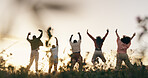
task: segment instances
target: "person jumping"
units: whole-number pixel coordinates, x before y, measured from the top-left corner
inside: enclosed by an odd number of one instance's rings
[[[30,42],[31,48],[30,62],[28,66],[27,67],[27,72],[29,70],[35,58],[35,64],[36,72],[38,72],[38,66],[39,52],[38,51],[40,46],[43,46],[43,44],[41,40],[39,39],[42,37],[43,31],[39,29],[39,30],[41,33],[39,37],[37,39],[35,35],[33,35],[33,39],[31,39],[33,40],[29,39],[29,35],[32,33],[30,31],[27,36],[27,40]]]
[[[94,52],[91,62],[92,60],[92,62],[94,66],[97,61],[99,64],[99,60],[98,57],[100,57],[105,64],[106,60],[102,52],[102,47],[103,43],[109,32],[108,28],[107,31],[107,32],[103,38],[102,38],[99,36],[96,37],[96,39],[91,35],[89,33],[87,29],[87,32],[88,36],[94,41],[95,47],[95,52]]]
[[[72,64],[72,70],[76,62],[80,63],[79,64],[79,69],[81,72],[82,68],[82,57],[80,53],[81,51],[80,47],[81,41],[81,37],[80,32],[78,32],[79,38],[78,42],[77,40],[72,41],[74,42],[71,41],[73,36],[72,34],[69,40],[72,50],[71,60]]]
[[[52,72],[51,71],[52,65],[54,65],[54,71],[57,72],[57,68],[58,60],[58,46],[59,48],[58,44],[58,40],[55,36],[56,42],[56,46],[54,45],[52,45],[52,47],[49,52],[51,52],[51,55],[49,59],[49,69],[48,73]]]
[[[122,62],[123,61],[124,61],[126,65],[130,68],[132,68],[132,65],[129,59],[127,54],[127,50],[130,46],[131,45],[131,41],[136,34],[135,32],[132,37],[127,36],[123,35],[123,38],[120,39],[119,34],[118,36],[117,28],[115,32],[116,33],[117,39],[117,46],[118,44],[117,53],[117,59],[116,64],[115,71],[118,71],[120,69]]]

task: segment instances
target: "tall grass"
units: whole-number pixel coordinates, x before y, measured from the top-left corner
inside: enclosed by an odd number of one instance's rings
[[[96,67],[94,71],[92,68],[91,68],[86,71],[87,67],[83,67],[83,70],[82,71],[74,70],[69,70],[71,66],[69,65],[60,67],[60,72],[55,73],[55,72],[48,74],[50,73],[46,73],[42,71],[39,72],[39,74],[37,74],[31,71],[27,72],[26,69],[27,68],[21,67],[20,69],[16,70],[15,69],[13,66],[9,66],[4,70],[0,70],[0,78],[148,78],[148,70],[145,65],[139,66],[135,63],[133,69],[129,69],[125,67],[127,66],[122,66],[121,70],[119,71],[114,71],[114,70],[109,68],[109,69],[106,70],[102,69]]]

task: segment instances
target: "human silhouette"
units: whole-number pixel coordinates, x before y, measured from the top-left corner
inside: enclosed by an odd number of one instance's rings
[[[120,69],[122,62],[123,61],[124,61],[126,65],[130,68],[132,68],[132,65],[129,59],[127,54],[127,50],[130,46],[131,45],[131,41],[136,34],[135,32],[132,37],[127,36],[123,35],[123,38],[120,39],[119,34],[118,36],[117,28],[115,32],[116,33],[117,39],[117,47],[118,45],[117,52],[117,58],[115,70],[118,71]]]
[[[55,36],[56,42],[56,46],[54,45],[52,45],[52,47],[49,52],[51,52],[51,55],[49,59],[49,71],[48,71],[50,74],[51,70],[53,64],[54,66],[54,71],[56,72],[57,71],[58,57],[58,46],[59,48],[58,44],[58,40]]]
[[[103,62],[106,62],[106,60],[102,52],[102,47],[103,43],[107,36],[109,32],[108,28],[107,31],[107,32],[103,38],[102,38],[99,36],[98,36],[95,38],[91,35],[90,34],[87,29],[87,32],[88,36],[93,40],[95,47],[95,52],[94,52],[91,62],[92,60],[92,62],[94,66],[96,62],[100,63],[99,62],[98,56],[99,57],[101,58]]]
[[[39,52],[38,51],[40,46],[43,46],[43,44],[41,40],[40,40],[42,36],[43,32],[43,31],[39,29],[39,30],[41,33],[39,37],[38,38],[34,35],[33,34],[33,39],[29,39],[29,35],[32,33],[30,31],[27,36],[27,40],[30,42],[31,48],[30,62],[28,66],[27,67],[27,72],[29,70],[35,58],[35,66],[37,74],[38,72],[38,66]]]
[[[74,42],[71,41],[73,36],[72,34],[69,40],[72,50],[71,60],[72,64],[71,63],[72,66],[72,70],[74,66],[77,61],[79,65],[79,69],[81,72],[82,68],[82,57],[80,53],[81,51],[80,47],[81,41],[81,36],[80,32],[78,32],[79,38],[78,42],[77,40],[72,41]]]

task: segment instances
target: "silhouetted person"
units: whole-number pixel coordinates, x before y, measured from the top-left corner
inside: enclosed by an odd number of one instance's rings
[[[130,68],[132,68],[132,65],[129,59],[127,54],[127,50],[130,46],[131,45],[131,41],[136,34],[134,33],[132,37],[130,37],[123,35],[123,39],[122,37],[121,40],[117,32],[117,28],[115,32],[117,36],[117,46],[118,44],[117,53],[117,58],[115,70],[118,71],[120,69],[122,62],[123,61],[124,61],[126,65]]]
[[[49,52],[51,52],[51,55],[49,59],[49,71],[48,71],[50,74],[51,70],[53,64],[54,66],[54,71],[56,72],[57,71],[58,57],[58,46],[59,48],[58,44],[58,40],[55,36],[56,42],[56,46],[54,45],[52,45],[52,47]]]
[[[76,62],[80,63],[79,64],[79,69],[81,72],[82,68],[82,57],[80,53],[81,51],[80,47],[81,41],[81,36],[79,32],[78,31],[79,38],[78,42],[77,40],[72,41],[74,42],[71,41],[73,36],[72,34],[69,41],[72,49],[71,61],[72,63],[72,70]]]
[[[88,36],[94,41],[95,49],[95,51],[93,55],[92,60],[93,65],[95,65],[95,62],[98,62],[99,64],[99,60],[98,57],[100,57],[105,64],[106,60],[102,52],[102,47],[103,43],[109,32],[108,28],[107,31],[107,32],[103,38],[102,38],[99,36],[96,37],[96,39],[91,35],[88,33],[88,29],[87,32]]]
[[[35,64],[36,72],[38,72],[38,66],[39,52],[38,51],[40,46],[43,46],[43,44],[41,40],[39,39],[42,37],[43,31],[39,29],[39,30],[41,33],[39,37],[37,39],[35,35],[34,35],[32,40],[28,38],[30,37],[28,36],[32,33],[29,32],[27,36],[27,40],[30,42],[31,48],[30,62],[28,66],[27,67],[27,72],[29,70],[35,58]]]
[[[47,48],[48,47],[50,46],[48,44],[52,36],[51,31],[52,30],[50,26],[47,30],[48,38],[48,39],[45,44],[46,44]]]

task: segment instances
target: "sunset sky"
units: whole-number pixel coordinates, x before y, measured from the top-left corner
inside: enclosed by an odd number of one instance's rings
[[[87,36],[86,31],[88,28],[90,35],[91,33],[94,37],[99,36],[103,37],[106,33],[106,29],[109,29],[109,34],[106,39],[102,48],[103,52],[109,53],[117,48],[115,30],[118,29],[118,32],[120,36],[125,35],[131,36],[135,32],[137,33],[136,37],[132,40],[132,44],[129,49],[139,49],[139,45],[140,46],[137,42],[137,36],[141,30],[136,20],[136,17],[139,16],[143,17],[148,16],[148,1],[146,0],[30,0],[1,0],[0,5],[0,50],[1,52],[3,49],[7,49],[6,50],[5,54],[10,53],[14,54],[9,58],[7,64],[11,64],[17,66],[21,66],[19,65],[25,66],[29,64],[29,62],[31,50],[29,42],[26,39],[28,32],[32,32],[30,38],[32,38],[32,35],[40,36],[40,32],[38,30],[38,29],[42,29],[44,34],[43,35],[42,40],[44,43],[47,38],[47,36],[46,31],[48,27],[52,27],[53,29],[53,36],[57,37],[59,41],[59,57],[63,58],[65,54],[70,54],[70,50],[69,39],[72,33],[74,35],[73,40],[75,39],[79,40],[77,32],[80,32],[82,36],[81,53],[81,54],[84,58],[86,54],[86,52],[90,52],[89,58],[90,57],[91,58],[94,51],[94,44],[92,40]],[[46,56],[45,55],[45,51],[44,53],[43,51],[45,47],[41,47],[39,64],[41,64],[42,60],[41,59]],[[51,41],[51,44],[55,44],[55,42],[54,37]],[[34,67],[34,63],[30,69],[35,70]],[[65,53],[64,55],[63,53],[64,49],[66,49]],[[48,65],[48,62],[44,63]],[[8,46],[12,45],[11,47]],[[8,49],[5,48],[9,47]]]

